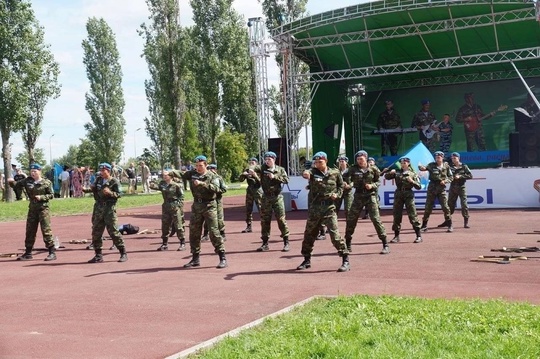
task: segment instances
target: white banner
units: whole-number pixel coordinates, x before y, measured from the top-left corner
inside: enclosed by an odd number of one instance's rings
[[[471,170],[474,178],[466,183],[469,208],[479,208],[483,209],[492,208],[509,208],[540,207],[540,168],[501,168],[495,169]],[[283,191],[291,193],[291,209],[307,209],[307,193],[306,186],[309,182],[300,176],[290,177],[289,184],[284,186]],[[379,191],[381,208],[392,208],[395,185],[393,180],[386,180],[382,176]],[[422,177],[422,190],[415,191],[415,203],[420,210],[425,206],[427,178]],[[427,176],[427,172],[420,172],[421,175]],[[458,209],[460,204],[458,199]]]

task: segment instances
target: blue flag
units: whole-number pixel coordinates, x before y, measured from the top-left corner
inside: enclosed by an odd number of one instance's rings
[[[425,145],[420,141],[416,145],[409,150],[404,156],[409,158],[411,167],[419,174],[422,189],[426,189],[429,182],[427,172],[420,172],[418,168],[420,165],[425,166],[430,163],[435,161],[433,155]],[[396,166],[400,167],[399,160]]]

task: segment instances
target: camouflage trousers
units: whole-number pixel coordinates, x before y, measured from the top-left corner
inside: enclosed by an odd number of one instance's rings
[[[336,200],[336,210],[339,215],[339,213],[342,203],[344,206],[344,210],[345,218],[347,218],[350,209],[353,201],[353,195],[351,190],[346,190],[348,191],[344,191],[342,197],[341,197]]]
[[[431,182],[428,186],[424,213],[423,216],[423,222],[427,222],[431,214],[435,204],[435,199],[438,199],[444,214],[445,221],[451,220],[451,215],[450,210],[448,204],[446,191],[445,186]]]
[[[469,218],[469,209],[467,201],[467,196],[466,189],[465,185],[460,186],[456,185],[451,185],[449,192],[448,203],[451,215],[453,214],[456,207],[458,196],[461,204],[461,213],[464,218]]]
[[[452,141],[452,135],[444,134],[441,133],[440,136],[440,144],[439,142],[440,147],[440,151],[444,152],[445,154],[449,152]]]
[[[223,204],[222,199],[216,199],[216,200],[217,222],[219,231],[222,236],[224,235],[225,230],[224,215]],[[209,231],[209,227],[207,222],[205,221],[204,220],[203,231],[203,235],[208,235]]]
[[[253,209],[253,205],[255,204],[256,205],[259,212],[260,214],[261,210],[261,194],[260,190],[248,187],[246,191],[245,203],[246,209],[246,222],[249,226],[250,225],[252,224],[253,216],[252,217]]]
[[[310,205],[308,212],[308,216],[304,233],[304,238],[302,244],[301,254],[304,256],[310,256],[313,250],[315,241],[319,232],[320,226],[324,224],[327,228],[333,245],[341,256],[345,255],[349,253],[344,240],[340,235],[338,229],[338,223],[337,219],[336,208],[329,199],[327,205],[325,201],[319,203]]]
[[[206,222],[208,226],[210,240],[214,248],[215,253],[225,253],[225,249],[223,239],[220,234],[218,224],[217,205],[215,200],[210,200],[212,201],[193,202],[191,209],[189,240],[190,242],[190,249],[192,254],[199,254],[201,250],[201,236],[203,229],[203,224]]]
[[[486,143],[484,135],[483,130],[482,128],[478,128],[477,130],[472,132],[466,131],[465,130],[465,135],[467,147],[467,151],[469,152],[478,151],[486,151]]]
[[[345,239],[351,240],[364,205],[368,211],[369,216],[374,226],[378,236],[382,241],[386,241],[386,232],[383,224],[380,218],[379,205],[376,192],[371,194],[363,195],[355,195],[354,200],[347,218],[346,227]]]
[[[162,239],[166,241],[168,238],[168,234],[170,233],[171,227],[176,228],[177,239],[181,240],[185,238],[185,234],[184,225],[183,201],[176,202],[166,202],[162,204],[162,214],[161,225]]]
[[[46,247],[50,248],[54,246],[54,242],[50,222],[50,210],[48,206],[43,206],[39,205],[30,207],[28,212],[26,224],[25,247],[28,248],[33,248],[35,243],[38,226],[40,224],[41,231]]]
[[[409,220],[414,229],[420,228],[420,223],[418,218],[416,209],[414,201],[414,194],[413,190],[401,190],[397,189],[394,194],[393,213],[393,222],[392,229],[394,232],[398,232],[401,230],[401,226],[403,213],[403,207],[405,206]]]
[[[285,209],[283,197],[280,193],[278,196],[263,196],[261,202],[261,238],[263,241],[268,241],[270,234],[272,214],[275,214],[276,219],[281,233],[281,237],[289,236],[289,231],[286,220],[285,213]]]
[[[105,229],[106,229],[114,244],[119,250],[125,247],[123,239],[118,229],[116,206],[115,204],[104,204],[96,203],[94,206],[94,211],[92,217],[92,243],[95,250],[101,250],[103,246],[103,241],[102,236]]]

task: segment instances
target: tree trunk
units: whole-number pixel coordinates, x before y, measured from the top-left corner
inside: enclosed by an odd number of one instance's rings
[[[14,202],[14,192],[8,184],[7,179],[12,178],[11,159],[11,145],[9,142],[9,137],[4,135],[2,132],[2,156],[4,163],[4,178],[5,176],[4,184],[5,189],[3,195],[5,202]]]

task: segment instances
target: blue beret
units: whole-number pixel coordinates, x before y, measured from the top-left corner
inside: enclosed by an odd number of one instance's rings
[[[433,154],[436,156],[440,156],[444,157],[444,152],[440,151],[437,151]]]
[[[271,151],[269,151],[264,154],[264,158],[268,157],[272,157],[272,158],[276,159],[277,157],[276,153]]]
[[[358,151],[355,155],[355,159],[360,156],[362,156],[366,157],[367,160],[368,156],[368,153],[366,151],[362,150]]]
[[[38,163],[34,163],[30,165],[30,169],[33,170],[31,169],[36,170],[40,170],[42,169],[41,165],[37,164]]]
[[[460,158],[460,154],[458,152],[454,152],[450,155],[452,156]]]
[[[368,161],[372,161],[375,162],[375,159],[373,157],[369,157],[368,160]]]
[[[200,156],[195,157],[194,162],[204,162],[202,161],[206,162],[207,160],[206,156],[202,155],[198,155]]]
[[[217,169],[217,165],[215,164],[210,164],[206,167],[209,169]]]
[[[423,105],[428,104],[430,104],[430,100],[427,98],[425,98],[421,100],[421,104]]]
[[[112,166],[108,163],[103,163],[99,164],[98,168],[101,170],[102,169],[106,169],[110,171],[112,168]]]
[[[312,161],[323,159],[321,160],[327,160],[328,157],[326,153],[321,151],[315,153],[313,157],[312,156]]]
[[[347,157],[343,155],[338,157],[338,161],[339,161],[343,160],[347,162],[349,161],[348,157]]]
[[[401,157],[399,160],[400,162],[405,161],[410,163],[410,158],[405,156]]]
[[[258,159],[254,157],[252,157],[252,159],[251,157],[249,161],[253,161],[258,162]]]

